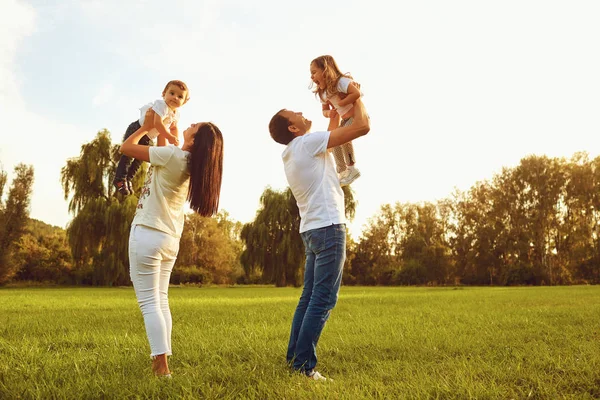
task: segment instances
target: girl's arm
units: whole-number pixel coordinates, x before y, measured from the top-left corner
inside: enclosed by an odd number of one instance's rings
[[[143,145],[139,145],[138,143],[142,136],[148,133],[154,126],[154,116],[155,112],[150,108],[145,114],[144,123],[141,127],[127,138],[122,144],[120,148],[120,152],[125,155],[143,161],[149,162],[149,146]]]
[[[355,102],[361,97],[361,94],[359,88],[352,83],[348,85],[347,94],[344,98],[339,101],[338,106],[342,107],[346,105],[351,104]]]
[[[328,103],[323,104],[322,111],[323,109],[323,116],[327,118],[334,118],[337,116],[337,112],[335,108],[334,109],[330,102],[326,102]]]

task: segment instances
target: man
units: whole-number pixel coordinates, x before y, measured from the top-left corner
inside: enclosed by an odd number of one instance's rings
[[[306,250],[306,261],[303,290],[293,318],[287,356],[287,360],[294,369],[303,373],[315,380],[326,380],[315,368],[317,363],[316,348],[323,327],[336,303],[342,278],[343,265],[346,257],[346,238],[344,197],[335,168],[335,164],[327,149],[344,144],[368,133],[370,129],[369,121],[360,98],[355,104],[354,124],[323,132],[309,132],[312,122],[303,117],[302,113],[283,109],[273,116],[269,125],[271,137],[277,142],[287,146],[282,155],[287,180],[298,205],[301,220],[300,225],[300,233]],[[333,115],[330,121],[329,129],[339,126],[339,115]]]

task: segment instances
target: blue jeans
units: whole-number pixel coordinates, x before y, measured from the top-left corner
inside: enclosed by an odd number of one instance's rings
[[[293,318],[287,354],[287,360],[294,369],[308,374],[314,369],[317,363],[316,348],[321,332],[329,316],[337,301],[346,254],[346,229],[344,224],[337,224],[300,233],[305,246],[306,260],[304,278],[304,287]]]

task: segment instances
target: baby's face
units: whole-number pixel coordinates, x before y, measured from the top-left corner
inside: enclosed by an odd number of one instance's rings
[[[176,109],[180,107],[185,103],[186,95],[187,95],[186,91],[175,85],[170,85],[164,93],[163,98],[166,104],[172,109]]]

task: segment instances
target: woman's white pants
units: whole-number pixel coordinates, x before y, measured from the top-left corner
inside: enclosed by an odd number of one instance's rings
[[[133,225],[130,232],[129,246],[130,276],[134,287],[137,300],[143,316],[147,335],[151,350],[151,357],[163,354],[171,355],[171,341],[172,321],[168,299],[168,290],[170,277],[179,249],[179,239],[164,232],[141,225]]]

